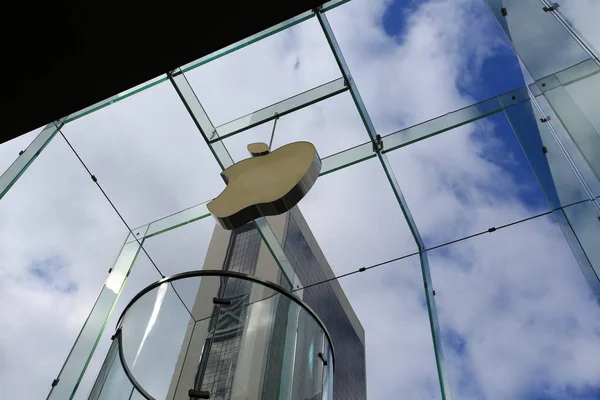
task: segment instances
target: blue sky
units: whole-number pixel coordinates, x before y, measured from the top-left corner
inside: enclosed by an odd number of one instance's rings
[[[600,314],[561,231],[550,215],[429,252],[452,392],[455,399],[598,399],[600,394]],[[0,204],[0,303],[12,306],[0,309],[6,327],[0,334],[0,385],[14,398],[43,398],[73,343],[126,236],[126,230],[64,142],[59,137],[50,144]],[[376,1],[354,0],[327,14],[377,130],[384,135],[525,85],[514,53],[481,0]],[[73,122],[63,131],[131,226],[138,226],[215,197],[223,188],[218,167],[168,81]],[[438,244],[543,212],[549,207],[505,115],[500,113],[387,154],[419,228],[428,245]],[[339,280],[367,332],[369,399],[397,398],[398,392],[410,399],[440,398],[418,260],[410,258]],[[316,20],[312,19],[186,74],[212,120],[217,125],[339,77],[338,69]],[[371,160],[320,178],[299,206],[335,273],[341,274],[417,250],[380,164]],[[311,140],[322,157],[369,140],[347,92],[279,119],[273,146],[297,140]],[[214,222],[208,218],[147,240],[146,250],[167,275],[202,265]],[[137,262],[115,313],[140,289],[159,277],[143,254]],[[269,139],[272,125],[267,123],[224,141],[234,158],[247,157],[245,147],[249,142]],[[112,332],[108,328],[83,382],[80,398],[84,398],[100,366]],[[7,165],[26,144],[15,142],[0,146],[0,166]]]

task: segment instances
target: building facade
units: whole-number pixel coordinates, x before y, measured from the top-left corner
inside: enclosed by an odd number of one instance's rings
[[[228,303],[213,309],[209,323],[204,330],[195,330],[190,342],[182,347],[180,359],[167,398],[187,399],[189,383],[193,376],[193,386],[196,391],[210,393],[211,397],[219,400],[240,399],[282,399],[289,395],[291,400],[322,399],[322,386],[314,386],[312,380],[301,376],[293,376],[289,380],[290,371],[285,371],[288,330],[293,318],[290,302],[280,298],[265,303],[277,325],[268,338],[262,338],[260,344],[254,343],[253,356],[248,359],[247,352],[240,349],[248,343],[247,315],[243,305],[270,298],[253,292],[252,283],[236,281],[222,281],[219,288],[208,287],[209,283],[200,285],[193,313],[208,314],[211,304],[205,301],[207,292],[216,294],[220,298],[227,299]],[[330,333],[335,351],[334,399],[366,400],[365,332],[336,280],[302,289],[301,297],[319,316]],[[254,224],[251,223],[229,232],[216,224],[202,269],[220,269],[261,277],[292,290],[291,284],[270,254]],[[268,218],[296,274],[296,284],[310,285],[333,277],[333,273],[299,210],[295,208],[286,214]],[[320,333],[310,324],[299,323],[295,325],[302,331],[295,342],[295,354],[312,354]],[[312,371],[317,360],[312,357],[297,357],[293,368],[298,371]]]

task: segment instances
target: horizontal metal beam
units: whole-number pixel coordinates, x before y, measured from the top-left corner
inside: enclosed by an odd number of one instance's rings
[[[341,93],[348,89],[344,78],[339,78],[274,104],[229,122],[217,127],[210,138],[211,143],[224,139],[246,130],[287,114],[311,105]]]
[[[430,120],[398,131],[387,135],[382,138],[383,148],[382,153],[386,153],[478,120],[502,111],[508,107],[530,99],[525,88],[520,89],[500,95],[446,114]],[[372,142],[367,142],[362,144],[328,156],[322,159],[321,176],[375,157]]]

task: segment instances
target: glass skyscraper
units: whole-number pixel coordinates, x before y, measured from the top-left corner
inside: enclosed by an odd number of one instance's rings
[[[366,399],[365,333],[339,285],[335,283],[303,288],[302,298],[319,316],[329,331],[336,354],[334,377],[334,399]],[[204,345],[205,350],[209,345],[210,350],[205,352],[200,362],[196,388],[213,393],[216,399],[230,399],[236,362],[244,330],[244,316],[240,305],[249,302],[251,285],[243,282],[223,283],[220,293],[221,297],[239,299],[222,308],[212,316],[215,334],[210,344]],[[269,218],[273,225],[282,227],[276,232],[283,244],[283,248],[299,280],[296,284],[302,286],[332,278],[333,274],[299,210],[295,208],[284,215]],[[250,223],[229,233],[217,226],[213,235],[204,268],[210,268],[220,264],[224,270],[256,275],[260,249],[262,245],[259,232],[254,224]],[[280,388],[289,306],[289,302],[279,301],[274,310],[274,319],[278,325],[265,345],[268,349],[266,369],[261,392],[261,399],[277,399]],[[268,262],[259,266],[259,275],[278,276],[277,283],[292,290],[290,283],[275,263]],[[307,399],[321,399],[321,388],[299,388],[298,385],[309,384],[310,380],[296,379],[292,393],[311,394]],[[299,336],[304,339],[295,345],[299,354],[310,354],[309,350],[316,332],[311,333],[310,329]],[[312,363],[315,361],[301,357],[295,363]],[[217,253],[225,256],[223,261],[210,255]],[[228,249],[225,253],[213,250],[218,247]],[[305,370],[300,366],[298,370]]]

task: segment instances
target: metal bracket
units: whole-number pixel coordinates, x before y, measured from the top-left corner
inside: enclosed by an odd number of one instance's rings
[[[110,340],[113,341],[121,332],[121,328],[119,327],[111,337]]]
[[[97,182],[97,177],[96,179],[95,175],[91,175],[91,180],[92,178],[93,182]]]
[[[19,155],[20,157],[23,153],[24,155],[24,152],[26,151],[22,150],[18,153]]]
[[[319,357],[322,361],[324,366],[327,366],[328,364],[327,360],[325,358],[323,353],[319,352],[318,355]]]
[[[230,300],[216,297],[214,297],[213,300],[213,304],[218,305],[231,305],[231,301]]]
[[[51,387],[53,387],[57,386],[60,380],[61,379],[57,378],[53,380],[51,384]]]
[[[546,154],[548,151],[546,146],[542,146],[542,153]]]
[[[552,5],[548,7],[546,6],[542,8],[544,12],[548,12],[555,11],[559,6],[559,4],[555,3],[552,4]]]
[[[210,397],[210,392],[208,391],[204,391],[192,389],[189,389],[188,394],[189,397],[195,399],[209,399]]]
[[[507,15],[507,9],[504,7],[502,7],[501,10],[501,15],[504,17],[508,16]]]
[[[540,121],[544,123],[550,121],[551,119],[551,117],[549,116],[545,116],[547,117],[540,118]]]
[[[379,153],[380,152],[384,149],[382,140],[381,135],[378,134],[377,133],[375,142],[373,144],[373,152]]]

